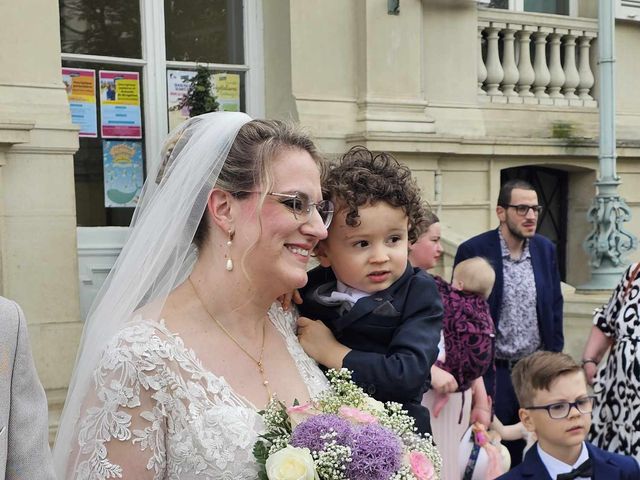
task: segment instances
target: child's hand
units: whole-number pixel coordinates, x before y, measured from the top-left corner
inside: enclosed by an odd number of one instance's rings
[[[457,382],[453,376],[448,372],[434,365],[431,368],[431,385],[432,389],[441,394],[446,394],[455,392],[458,388]]]
[[[315,321],[305,317],[299,317],[297,321],[297,331],[298,339],[302,347],[307,354],[319,363],[329,368],[339,369],[342,368],[343,359],[351,350],[337,341],[330,329],[325,326],[321,321]]]
[[[292,304],[292,302],[298,305],[303,304],[302,298],[298,290],[294,289],[292,292],[282,295],[277,298],[281,305],[284,310],[289,310]]]
[[[434,418],[438,417],[442,409],[447,403],[449,399],[449,394],[445,394],[437,393],[435,395],[435,399],[433,409],[433,414]]]
[[[479,406],[474,406],[471,411],[470,418],[470,423],[479,423],[483,425],[488,429],[491,423],[491,411],[485,407]]]

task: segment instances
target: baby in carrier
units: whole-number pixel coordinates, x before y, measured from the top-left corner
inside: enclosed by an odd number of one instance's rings
[[[433,435],[443,456],[443,478],[460,478],[458,455],[460,440],[471,423],[478,422],[488,427],[491,421],[491,403],[484,386],[482,377],[493,364],[494,352],[495,329],[487,301],[495,280],[495,271],[485,258],[473,257],[456,265],[451,284],[436,276],[436,283],[443,302],[444,316],[440,352],[437,362],[432,368],[432,389],[425,394],[422,402],[431,411]]]

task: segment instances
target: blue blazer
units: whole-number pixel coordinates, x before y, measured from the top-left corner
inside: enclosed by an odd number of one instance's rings
[[[599,480],[636,480],[640,479],[640,468],[634,458],[608,452],[597,447],[587,442],[586,444],[592,463],[592,479]],[[528,450],[522,463],[513,469],[498,478],[497,480],[556,480],[551,478],[538,453],[537,448],[537,443]]]
[[[542,344],[541,349],[558,352],[562,351],[564,346],[563,325],[563,299],[561,291],[560,280],[556,257],[556,249],[552,242],[542,235],[537,234],[530,239],[529,246],[536,287],[537,301],[536,309]],[[455,256],[454,265],[471,257],[480,256],[486,258],[493,266],[496,276],[494,286],[488,301],[492,317],[497,328],[500,320],[499,315],[502,302],[503,288],[503,263],[498,230],[494,229],[476,236],[466,241],[459,246]]]
[[[408,264],[402,276],[387,289],[358,300],[349,311],[342,312],[338,306],[329,306],[319,301],[318,292],[328,294],[336,288],[336,279],[331,268],[318,267],[309,272],[309,281],[301,291],[303,302],[298,308],[302,316],[323,321],[331,330],[339,342],[352,349],[344,358],[343,367],[353,371],[353,381],[379,401],[394,401],[402,404],[416,420],[416,426],[422,431],[430,431],[428,411],[421,405],[422,394],[430,385],[430,368],[437,358],[443,311],[441,300],[434,280],[429,274]]]

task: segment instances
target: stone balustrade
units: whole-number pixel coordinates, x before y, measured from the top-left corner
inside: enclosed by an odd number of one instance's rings
[[[478,19],[478,96],[482,102],[591,107],[598,106],[593,96],[595,62],[592,50],[597,33],[597,20],[541,14],[535,14],[493,9],[480,9]]]

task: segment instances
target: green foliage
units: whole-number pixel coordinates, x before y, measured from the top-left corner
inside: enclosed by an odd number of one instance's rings
[[[269,449],[265,442],[259,440],[253,447],[253,454],[259,466],[259,470],[258,477],[261,480],[268,480],[266,469],[266,461],[269,455]]]
[[[217,111],[219,106],[218,102],[212,92],[211,73],[205,66],[197,66],[196,75],[190,81],[190,85],[186,94],[180,103],[178,108],[188,107],[190,112],[190,117],[192,117],[206,113]]]
[[[574,137],[574,127],[571,123],[562,121],[557,121],[552,124],[552,138],[563,139],[570,139]]]

